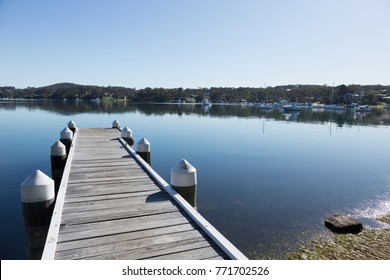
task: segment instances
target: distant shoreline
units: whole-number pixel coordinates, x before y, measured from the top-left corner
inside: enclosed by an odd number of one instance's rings
[[[335,104],[347,104],[356,103],[370,105],[379,105],[383,102],[390,103],[390,85],[340,85],[335,87],[326,85],[286,85],[271,87],[240,87],[236,88],[228,87],[221,87],[199,88],[194,89],[188,88],[153,88],[147,87],[143,89],[130,88],[115,86],[97,86],[81,85],[70,83],[61,83],[53,85],[35,88],[36,87],[30,87],[23,89],[18,89],[12,86],[0,87],[0,98],[7,99],[15,99],[19,98],[30,99],[71,100],[110,100],[138,102],[196,103],[200,103],[206,100],[212,103],[270,103],[285,100],[289,102],[308,103]]]

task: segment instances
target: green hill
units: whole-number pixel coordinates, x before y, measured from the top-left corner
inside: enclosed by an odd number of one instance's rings
[[[66,89],[75,88],[79,86],[81,86],[80,85],[72,83],[65,82],[63,83],[59,83],[47,86],[41,87],[42,88],[48,89],[54,91],[58,90],[59,89]]]

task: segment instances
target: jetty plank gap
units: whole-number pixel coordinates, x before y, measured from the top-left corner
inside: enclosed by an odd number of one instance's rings
[[[120,136],[119,130],[115,128],[77,128],[73,138],[57,197],[55,206],[43,254],[41,259],[246,259],[246,257],[213,227],[149,166],[135,152]]]

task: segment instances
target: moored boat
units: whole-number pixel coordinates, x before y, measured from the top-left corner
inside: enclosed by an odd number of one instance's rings
[[[275,108],[269,104],[266,104],[262,103],[258,105],[258,108],[261,110],[272,110]]]
[[[356,108],[357,113],[358,112],[368,112],[372,109],[367,105],[363,105]]]

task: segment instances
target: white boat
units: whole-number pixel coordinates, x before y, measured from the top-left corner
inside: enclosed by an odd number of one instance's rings
[[[343,111],[348,109],[343,105],[338,105],[334,107],[334,111],[335,110]]]
[[[286,111],[301,111],[301,107],[297,106],[293,104],[290,104],[283,106],[283,110]]]
[[[258,108],[261,110],[272,110],[275,108],[269,104],[266,104],[262,103],[258,105]]]
[[[328,104],[330,105],[325,105],[324,108],[330,110],[334,110],[335,109],[337,105],[335,104]]]
[[[367,105],[363,105],[358,107],[355,109],[357,112],[368,112],[372,109]]]
[[[356,103],[353,103],[346,105],[346,108],[352,110],[357,108],[358,106],[358,104]]]
[[[312,105],[312,108],[317,109],[323,109],[325,105],[317,103],[316,103]]]

